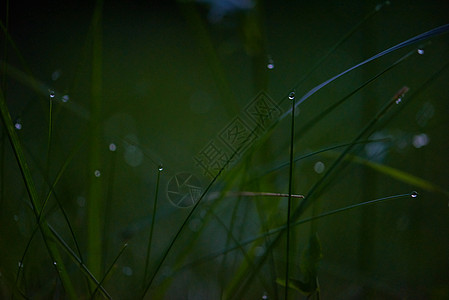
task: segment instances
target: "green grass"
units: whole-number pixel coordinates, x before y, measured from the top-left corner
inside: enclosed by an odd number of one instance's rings
[[[91,7],[47,6],[33,14],[37,31],[24,38],[20,35],[31,30],[27,18],[8,2],[1,25],[3,33],[0,102],[2,122],[0,228],[0,299],[239,299],[418,298],[439,299],[447,297],[447,203],[447,132],[448,26],[438,12],[445,9],[419,2],[398,21],[401,3],[368,4],[347,1],[344,7],[289,4],[285,7],[264,0],[251,9],[226,15],[221,23],[209,22],[205,5],[184,2],[165,6],[97,1]],[[245,106],[262,90],[279,105],[280,114],[263,130],[245,118]],[[188,207],[178,207],[170,202],[169,181],[182,172],[193,174],[203,188],[195,194],[196,203]],[[257,137],[244,151],[244,143],[232,150],[219,141],[224,128],[238,116]],[[194,161],[209,142],[215,142],[224,156],[210,177]],[[429,144],[413,146],[412,139],[424,134],[430,138]],[[46,9],[54,10],[52,22],[46,24]],[[400,96],[396,92],[406,85],[410,90]],[[23,128],[15,128],[15,119],[21,118]],[[379,147],[373,156],[368,147]],[[267,62],[274,63],[274,69],[267,69]]]

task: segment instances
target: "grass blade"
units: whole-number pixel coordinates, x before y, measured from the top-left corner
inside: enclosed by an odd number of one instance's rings
[[[394,200],[410,198],[416,198],[418,192],[410,192],[412,193],[401,194],[384,197],[351,205],[330,211],[319,214],[318,215],[292,222],[291,226],[297,226],[311,222],[326,217],[337,214],[357,208],[381,203]],[[239,248],[252,243],[256,241],[286,230],[287,224],[279,227],[272,229],[262,234],[246,240],[241,242],[237,245],[212,254],[208,255],[183,266],[182,268],[189,268],[193,265],[202,263],[206,261],[211,260],[219,256],[232,251],[238,250]]]
[[[0,89],[0,109],[2,121],[7,131],[8,135],[10,141],[22,175],[28,195],[29,196],[35,217],[50,256],[53,262],[56,262],[55,268],[68,296],[72,299],[76,299],[76,294],[69,276],[68,275],[59,253],[52,241],[50,241],[50,234],[48,228],[39,222],[39,218],[42,208],[39,202],[37,193],[32,176],[24,155],[22,147],[16,132],[3,96],[3,93]]]
[[[115,264],[120,257],[123,253],[126,248],[127,248],[128,244],[126,242],[113,261],[110,266],[105,273],[103,277],[99,283],[97,285],[91,296],[91,299],[94,299],[95,296],[98,291],[99,288],[100,290],[104,282],[112,270],[115,265]]]
[[[64,249],[75,262],[77,262],[81,269],[90,280],[93,283],[97,286],[99,286],[99,282],[98,281],[92,273],[82,261],[67,244],[51,225],[47,224],[47,225],[50,230],[52,234]],[[108,292],[101,286],[100,285],[100,289],[106,298],[107,297],[108,299],[112,299]]]
[[[291,211],[292,189],[293,177],[294,155],[294,144],[295,128],[294,124],[295,116],[295,93],[291,92],[288,98],[292,101],[291,127],[290,152],[289,171],[288,197],[287,219],[286,223],[287,227],[286,232],[286,264],[285,279],[286,285],[288,288],[289,274],[289,266],[290,260],[289,262],[290,252],[290,223]],[[285,288],[285,292],[284,296],[285,300],[289,299],[288,298],[289,289]]]
[[[446,24],[423,33],[400,43],[385,50],[367,59],[340,73],[320,84],[315,87],[308,92],[303,96],[296,102],[295,107],[296,107],[305,101],[322,88],[339,78],[355,69],[360,67],[385,55],[405,47],[413,44],[447,32],[449,31],[449,24]],[[281,120],[285,118],[291,111],[290,109],[280,117]]]
[[[156,181],[155,195],[153,207],[153,212],[151,221],[149,238],[148,242],[147,251],[145,262],[145,268],[143,280],[143,288],[145,288],[144,284],[147,280],[148,275],[149,259],[150,261],[152,242],[153,234],[156,215],[159,190],[160,176],[163,169],[162,165],[161,164],[158,168],[157,180]]]

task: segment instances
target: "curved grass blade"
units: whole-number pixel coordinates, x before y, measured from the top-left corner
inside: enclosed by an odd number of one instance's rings
[[[390,1],[386,1],[380,4],[379,4],[364,17],[360,22],[355,25],[329,49],[327,53],[320,58],[309,71],[304,74],[302,78],[293,86],[292,90],[298,89],[305,80],[310,77],[312,73],[316,71],[332,53],[333,53],[345,42],[356,32],[382,9],[391,3],[388,2]],[[288,99],[288,95],[285,95],[279,103],[280,105],[284,100]]]
[[[355,69],[360,67],[385,55],[410,45],[447,32],[449,31],[449,24],[446,24],[423,33],[400,43],[383,51],[340,73],[320,84],[315,87],[308,92],[303,96],[296,102],[295,107],[299,106],[299,105],[310,97],[322,88],[339,78]],[[291,109],[290,109],[280,117],[280,120],[284,119],[287,115],[291,113]]]

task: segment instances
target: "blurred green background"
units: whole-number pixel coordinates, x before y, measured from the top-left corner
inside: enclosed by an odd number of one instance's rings
[[[285,112],[290,107],[286,97],[294,87],[298,98],[320,83],[383,50],[430,29],[448,23],[449,2],[445,1],[392,1],[387,5],[377,1],[201,1],[104,1],[96,28],[94,14],[96,3],[81,4],[76,1],[10,2],[1,8],[3,31],[1,40],[2,91],[19,135],[41,202],[64,163],[69,162],[45,209],[45,218],[74,249],[74,244],[55,198],[64,206],[84,257],[89,261],[89,232],[94,224],[89,218],[91,202],[97,201],[100,247],[95,275],[100,279],[125,243],[129,243],[104,285],[114,299],[135,299],[140,296],[159,165],[162,165],[149,270],[154,270],[191,208],[178,208],[170,202],[167,186],[172,177],[182,172],[194,175],[203,191],[212,179],[193,160],[263,90]],[[394,106],[370,132],[380,142],[358,145],[350,154],[408,174],[403,181],[392,177],[392,171],[379,172],[355,160],[346,160],[317,195],[303,217],[382,197],[418,191],[419,196],[348,211],[299,227],[294,232],[292,276],[298,276],[299,254],[312,231],[319,233],[323,255],[318,274],[323,299],[449,299],[449,219],[448,196],[449,111],[448,34],[442,35],[392,53],[355,70],[330,84],[299,106],[296,117],[295,157],[352,141],[388,100],[404,85],[410,88],[400,105]],[[205,260],[201,258],[232,246],[229,229],[240,242],[286,223],[287,198],[269,197],[225,197],[218,200],[212,196],[221,191],[242,191],[288,193],[288,167],[267,175],[267,171],[289,160],[290,115],[264,136],[263,143],[249,150],[220,176],[189,220],[157,274],[147,296],[168,299],[217,299],[225,296],[234,280],[244,273],[239,267],[247,256],[257,261],[266,244],[250,246]],[[36,224],[25,186],[5,130],[2,131],[1,156],[0,247],[0,298],[8,298],[13,293],[18,264]],[[65,297],[41,237],[37,234],[23,263],[23,274],[17,285],[28,298],[37,299]],[[246,299],[281,298],[283,288],[275,283],[277,277],[283,277],[285,240],[281,239],[254,280],[233,296]],[[295,165],[293,193],[306,195],[343,149],[336,149],[303,159]],[[319,114],[418,46],[424,50],[424,55],[414,54],[318,120]],[[63,256],[80,298],[89,298],[88,290],[77,265]],[[336,43],[368,16],[352,35],[328,56],[314,72],[309,73]],[[48,163],[46,158],[49,123],[49,94],[55,92],[52,108],[52,136]],[[430,189],[413,183],[410,175],[431,182]],[[302,297],[295,290],[291,298]]]

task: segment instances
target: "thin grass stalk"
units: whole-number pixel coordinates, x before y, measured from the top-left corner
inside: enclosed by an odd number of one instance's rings
[[[326,217],[347,211],[360,207],[364,206],[369,205],[379,204],[385,202],[399,199],[412,198],[416,198],[417,193],[415,191],[410,193],[394,195],[380,198],[351,205],[330,211],[326,212],[307,218],[292,222],[290,226],[297,226],[313,221]],[[263,239],[280,232],[286,230],[287,225],[284,225],[277,228],[272,229],[262,234],[252,238],[246,240],[241,242],[237,245],[223,250],[215,253],[210,254],[204,257],[198,259],[190,263],[183,266],[182,269],[187,269],[194,265],[196,265],[215,258],[226,253],[237,250],[241,247],[252,243],[260,239]]]
[[[42,208],[38,200],[37,192],[34,183],[32,176],[24,155],[22,146],[16,132],[3,96],[3,93],[0,89],[0,109],[2,121],[8,133],[8,136],[18,163],[26,189],[30,199],[32,208],[37,221],[39,220],[39,216]],[[76,299],[76,294],[69,276],[61,259],[59,252],[55,246],[50,240],[51,236],[46,226],[42,226],[40,222],[37,222],[48,252],[53,262],[57,262],[54,266],[67,294],[70,299]]]
[[[154,229],[155,220],[157,211],[157,207],[159,190],[160,176],[163,169],[162,165],[158,167],[157,179],[156,181],[155,194],[151,219],[150,231],[147,248],[146,254],[145,265],[144,275],[142,283],[142,287],[144,290],[145,286],[145,282],[147,281],[149,264],[150,259],[151,255],[152,242]]]
[[[39,228],[40,227],[36,224],[29,239],[19,262],[18,264],[18,268],[16,277],[14,285],[14,290],[18,290],[19,290],[19,280],[22,269],[23,271],[24,262],[26,255],[28,252],[28,248],[29,250],[32,241]],[[13,295],[14,293],[14,291],[13,290]]]
[[[305,80],[311,76],[325,61],[332,54],[345,42],[365,24],[380,11],[380,10],[389,5],[389,1],[386,1],[380,4],[379,4],[373,9],[360,21],[356,24],[345,34],[327,51],[325,55],[324,55],[314,64],[310,70],[306,72],[300,80],[293,86],[292,90],[297,90]],[[285,95],[279,103],[280,105],[284,100],[288,99],[288,95]]]
[[[108,177],[107,175],[108,180],[106,190],[104,214],[103,239],[104,237],[103,248],[102,252],[105,254],[107,253],[110,246],[110,242],[109,233],[111,222],[114,220],[111,220],[113,203],[114,197],[115,175],[115,171],[117,159],[117,149],[113,149],[109,148],[110,152],[110,157],[108,165],[109,166],[108,171]],[[102,255],[102,266],[103,270],[106,266],[107,255]],[[108,146],[111,147],[111,144]]]
[[[393,105],[395,105],[397,99],[394,98],[389,100],[385,103],[383,107],[375,116],[359,133],[352,141],[349,145],[340,155],[329,168],[324,174],[312,187],[308,193],[305,197],[304,201],[302,201],[293,213],[292,220],[296,220],[303,212],[307,208],[311,202],[312,196],[324,182],[343,159],[360,139],[364,135],[366,134]],[[246,286],[253,280],[254,276],[251,272],[251,274],[245,278],[243,284],[240,286],[238,295],[245,290]],[[278,243],[281,236],[284,232],[280,232],[273,240],[269,247],[269,251]],[[259,262],[256,266],[256,270],[258,270],[267,258],[267,255],[263,255]]]
[[[293,177],[294,155],[294,149],[295,121],[294,123],[295,117],[295,93],[291,91],[289,98],[291,100],[292,104],[291,127],[290,148],[289,174],[288,193],[288,200],[287,217],[286,226],[287,224],[286,235],[286,265],[285,278],[286,286],[284,295],[284,299],[287,300],[289,291],[288,287],[289,277],[289,267],[290,259],[289,261],[290,253],[290,225],[291,209],[292,193]]]
[[[15,288],[18,288],[18,282],[20,273],[22,269],[23,263],[30,247],[33,238],[39,227],[38,223],[42,223],[44,219],[42,218],[47,203],[51,196],[54,191],[54,188],[59,181],[67,167],[72,160],[75,153],[77,153],[83,144],[82,142],[78,143],[78,147],[73,150],[65,161],[63,165],[60,169],[55,179],[51,185],[43,203],[42,208],[37,219],[36,225],[28,241],[24,251],[21,258],[15,283]],[[55,199],[58,205],[69,228],[72,237],[81,260],[83,262],[81,251],[72,227],[67,214],[66,213],[57,197],[55,195]]]
[[[240,151],[244,144],[242,144],[239,148],[235,150],[229,158],[220,169],[205,189],[201,195],[198,200],[192,208],[187,216],[184,220],[174,237],[171,241],[163,255],[153,274],[148,283],[142,295],[142,299],[144,298],[162,265],[167,257],[175,242],[180,236],[193,214],[213,185],[221,175],[229,164]],[[252,134],[259,128],[256,126],[251,133]]]
[[[103,277],[99,283],[97,285],[91,296],[91,299],[93,300],[96,294],[106,280],[109,275],[114,267],[116,263],[127,247],[128,245],[126,242],[113,261],[110,266],[105,273]]]
[[[231,242],[234,237],[233,234],[235,226],[236,226],[237,214],[239,210],[241,202],[241,196],[238,196],[233,206],[231,216],[230,225],[228,229],[228,232],[226,236],[226,245],[230,245]],[[221,284],[221,292],[223,293],[224,288],[222,287],[227,283],[227,278],[225,278],[226,274],[226,268],[228,255],[224,255],[222,259],[220,267],[222,271],[219,274],[219,281]],[[249,156],[244,163],[244,168],[243,172],[244,176],[246,176],[250,158]],[[235,256],[231,265],[232,270],[236,264],[237,257]],[[214,213],[212,214],[218,219],[220,218]],[[221,219],[218,223],[222,224]],[[239,232],[242,233],[242,231]]]
[[[59,243],[63,248],[69,255],[80,267],[80,268],[89,279],[95,286],[99,286],[99,282],[93,274],[76,254],[67,244],[62,238],[50,224],[47,224],[47,225],[51,232],[53,236]],[[106,297],[109,299],[113,299],[112,298],[106,290],[101,286],[100,285],[100,289],[104,295]]]
[[[191,217],[196,210],[200,203],[215,182],[224,170],[228,164],[233,158],[237,152],[234,153],[224,166],[220,170],[216,176],[214,177],[193,207],[183,222],[172,240],[163,255],[153,274],[145,288],[141,298],[143,299],[151,286],[155,278],[163,263],[167,257],[175,242],[179,237],[183,231]]]
[[[418,35],[400,43],[385,50],[367,59],[340,73],[320,84],[313,88],[309,91],[296,102],[295,106],[299,105],[309,98],[314,94],[324,87],[330,83],[352,71],[385,55],[405,47],[427,39],[445,33],[449,31],[449,24],[445,24]],[[283,120],[291,111],[291,109],[279,118]]]

